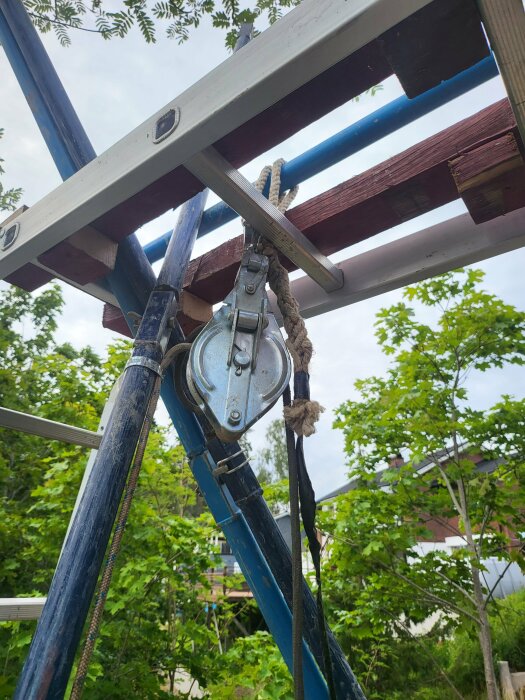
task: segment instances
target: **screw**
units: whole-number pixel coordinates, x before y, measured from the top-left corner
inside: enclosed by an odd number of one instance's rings
[[[240,422],[242,415],[240,411],[236,410],[232,410],[229,415],[229,417],[228,422],[234,425],[238,424]]]
[[[249,284],[245,286],[245,290],[248,294],[252,294],[254,293],[256,288],[254,284]]]

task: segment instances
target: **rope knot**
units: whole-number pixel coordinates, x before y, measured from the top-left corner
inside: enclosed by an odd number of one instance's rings
[[[297,435],[307,437],[316,432],[315,424],[319,419],[321,414],[325,409],[318,402],[307,399],[300,399],[294,399],[291,406],[284,407],[284,418],[287,424]]]
[[[307,437],[315,433],[315,424],[324,410],[318,402],[310,400],[308,371],[313,352],[313,347],[297,302],[291,292],[289,277],[286,268],[281,264],[277,250],[268,240],[262,240],[261,245],[262,253],[269,258],[268,282],[277,299],[287,337],[286,343],[293,361],[294,371],[294,400],[292,405],[284,408],[285,423],[298,435]],[[266,166],[255,185],[262,192],[270,177],[269,201],[281,211],[285,212],[295,198],[298,188],[295,187],[281,194],[281,170],[285,160],[280,159],[275,162],[272,167]]]

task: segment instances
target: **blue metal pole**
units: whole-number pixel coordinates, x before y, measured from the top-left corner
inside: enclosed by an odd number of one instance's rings
[[[162,385],[161,395],[190,461],[192,472],[217,524],[221,527],[261,611],[271,633],[277,642],[286,664],[292,670],[292,650],[291,633],[292,619],[290,609],[244,515],[225,485],[220,485],[213,473],[216,463],[206,445],[202,430],[194,414],[190,413],[179,400],[174,388],[171,376],[166,376]],[[308,646],[303,641],[304,669],[306,696],[309,700],[328,700],[328,689]],[[114,281],[113,291],[119,295],[119,303],[127,318],[127,313],[141,308],[134,295],[120,285],[121,281]],[[364,700],[364,696],[355,693],[349,684],[340,695],[341,699]]]
[[[349,156],[354,154],[375,142],[492,78],[498,75],[498,68],[493,57],[489,56],[470,68],[413,99],[402,96],[346,128],[300,155],[284,164],[281,173],[281,186],[284,191],[304,181]],[[233,220],[239,215],[225,203],[220,202],[204,212],[198,235],[200,237]],[[145,252],[150,262],[155,262],[165,255],[171,232],[167,232],[144,247]]]
[[[194,415],[188,413],[179,400],[169,379],[163,383],[162,395],[182,442],[191,458],[194,473],[216,519],[221,523],[272,632],[287,662],[291,667],[291,616],[288,604],[273,574],[278,570],[281,580],[289,575],[285,565],[280,567],[279,557],[272,556],[274,570],[270,569],[241,509],[235,503],[226,487],[220,485],[212,474],[214,461],[206,447],[202,431]],[[116,269],[107,279],[124,311],[133,310],[139,313],[143,311],[146,299],[155,282],[153,273],[134,234],[120,244]],[[307,698],[327,698],[326,685],[309,649],[305,647],[305,677],[308,689]],[[18,47],[17,36],[13,35],[13,41],[6,41],[1,33],[2,41],[16,74],[23,74],[28,89],[36,88],[31,73]],[[360,700],[363,696],[346,660],[336,660],[340,681],[340,697],[352,700]],[[37,654],[32,654],[32,669],[26,664],[19,686],[18,697],[30,697],[39,690],[34,687],[35,667],[38,663]],[[57,634],[62,634],[65,628],[58,625],[58,618],[49,621],[54,629],[54,640],[48,639],[47,649],[60,650],[60,643],[69,647],[60,653],[70,656],[76,645],[71,644],[71,635],[58,639]],[[259,533],[259,542],[271,539],[279,556],[279,533],[266,507],[261,516],[274,526],[267,533]],[[54,120],[46,112],[54,103],[54,87],[51,83],[46,89],[50,91],[51,103],[41,101],[40,106],[43,112],[34,114],[38,121],[45,120],[52,131]],[[119,468],[118,487],[110,489],[111,498],[103,500],[103,508],[113,508],[121,486],[124,470]],[[38,38],[27,16],[26,23],[20,22],[15,30],[31,42],[31,34]],[[60,147],[64,142],[56,131],[49,147],[57,162],[62,156]],[[95,561],[105,549],[105,535],[97,539],[96,547],[90,554]],[[39,695],[39,697],[62,697],[58,683],[52,693]],[[262,500],[258,489],[249,495],[256,504]],[[8,35],[13,32],[5,21],[0,27],[0,31]],[[283,540],[280,560],[286,562],[286,547]],[[51,64],[45,52],[40,58],[42,65]],[[64,144],[65,149],[75,150],[75,142]],[[98,522],[97,513],[91,511],[92,522]],[[57,99],[69,101],[64,91]],[[88,573],[92,576],[95,569],[93,565]],[[75,591],[69,591],[78,603]],[[74,548],[69,546],[70,553],[74,556]],[[50,668],[52,675],[59,669]],[[102,529],[108,530],[105,521]],[[65,619],[62,607],[61,620]],[[314,604],[310,594],[309,604]],[[55,605],[60,603],[55,595]],[[133,268],[127,266],[132,260]],[[4,8],[1,0],[0,11]]]
[[[45,141],[62,178],[66,179],[76,172],[88,162],[95,158],[96,154],[36,31],[28,32],[26,23],[30,22],[21,0],[0,0],[0,41],[15,72],[19,83],[32,110]]]

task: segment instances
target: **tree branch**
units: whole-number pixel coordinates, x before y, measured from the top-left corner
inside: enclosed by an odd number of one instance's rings
[[[484,605],[484,609],[486,609],[490,601],[493,600],[493,594],[500,582],[503,578],[512,564],[514,560],[510,560],[507,564],[502,572],[498,577],[495,583],[488,593]],[[525,549],[525,545],[522,545],[520,549],[522,553]]]

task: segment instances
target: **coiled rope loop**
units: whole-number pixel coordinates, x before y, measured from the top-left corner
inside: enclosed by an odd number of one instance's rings
[[[315,425],[324,409],[318,402],[310,399],[308,384],[309,366],[313,353],[313,346],[300,313],[299,306],[291,291],[288,271],[280,262],[277,250],[267,239],[262,239],[261,252],[269,257],[269,270],[268,279],[271,290],[275,293],[287,336],[286,343],[292,358],[294,367],[294,398],[292,404],[284,407],[284,417],[287,424],[297,435],[307,437],[315,432]],[[285,160],[279,159],[271,166],[265,166],[254,186],[262,192],[270,177],[269,201],[284,214],[295,198],[298,191],[297,186],[280,195],[281,171]]]

